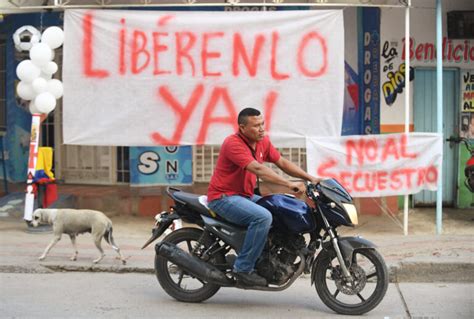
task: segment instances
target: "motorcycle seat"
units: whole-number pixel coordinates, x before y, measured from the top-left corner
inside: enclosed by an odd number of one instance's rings
[[[173,193],[173,196],[179,201],[184,203],[190,207],[197,212],[201,214],[212,218],[216,218],[217,215],[211,211],[210,210],[207,206],[207,196],[203,195],[198,195],[181,191]],[[204,199],[203,197],[205,197],[205,201]]]
[[[179,190],[174,192],[172,196],[178,201],[188,206],[198,213],[203,215],[225,223],[231,225],[235,227],[242,228],[242,226],[233,223],[216,214],[216,213],[209,209],[207,205],[207,195],[198,195],[191,193],[184,192]]]
[[[206,195],[203,195],[199,196],[199,201],[201,204],[202,205],[208,209],[209,215],[206,215],[212,217],[215,219],[228,224],[235,227],[242,228],[242,226],[235,224],[225,219],[217,214],[211,210],[208,206],[207,196]]]
[[[212,211],[207,205],[207,195],[198,195],[190,193],[184,192],[176,188],[172,191],[171,197],[177,201],[188,206],[196,212],[200,214],[214,219],[225,223],[238,228],[242,228],[242,226],[233,223],[223,218]]]

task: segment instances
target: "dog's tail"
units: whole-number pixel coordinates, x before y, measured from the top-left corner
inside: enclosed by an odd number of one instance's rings
[[[116,251],[119,256],[121,260],[124,265],[126,264],[126,261],[122,254],[121,255],[120,248],[115,244],[114,239],[112,233],[113,233],[113,229],[111,224],[109,225],[108,225],[107,229],[104,235],[104,238],[109,245]]]
[[[120,248],[115,244],[114,239],[112,233],[113,233],[113,229],[111,225],[107,228],[107,229],[104,235],[104,238],[108,244],[112,246],[115,250],[118,250]]]

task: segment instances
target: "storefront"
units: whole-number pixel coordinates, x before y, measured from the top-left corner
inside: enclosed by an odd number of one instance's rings
[[[472,30],[474,23],[474,3],[468,0],[443,1],[443,129],[444,139],[459,136],[473,138],[469,133],[472,128],[469,124],[473,116],[471,75],[474,71],[474,42]],[[410,131],[423,132],[436,132],[436,23],[434,6],[411,9],[411,38],[409,43],[411,67],[410,73],[411,97]],[[381,43],[380,69],[381,97],[381,133],[401,132],[404,130],[405,68],[404,10],[385,8],[381,10]],[[444,154],[443,171],[443,204],[467,209],[474,204],[473,196],[464,185],[464,169],[468,154],[464,146],[445,142],[443,150]],[[437,199],[434,192],[423,191],[413,196],[414,205],[433,205]],[[469,38],[462,38],[461,31],[467,34]]]
[[[345,74],[344,118],[342,135],[369,134],[402,132],[404,125],[404,10],[400,8],[364,8],[348,7],[343,10],[345,32],[344,36]],[[140,157],[145,153],[135,148],[108,146],[84,146],[63,144],[62,127],[62,108],[60,102],[57,109],[42,125],[42,145],[55,147],[55,175],[66,183],[91,184],[129,184],[139,172],[132,163],[142,163]],[[39,29],[52,25],[63,25],[63,14],[58,12],[5,15],[0,25],[6,60],[4,72],[7,119],[7,133],[5,142],[8,179],[13,182],[25,181],[28,153],[29,128],[31,124],[28,106],[15,96],[16,66],[23,57],[15,49],[10,36],[22,25],[32,25]],[[444,47],[444,109],[445,137],[456,136],[472,136],[474,112],[472,107],[474,44],[473,39],[450,39],[446,31],[448,13],[455,11],[471,11],[471,24],[474,5],[470,0],[444,1],[443,13]],[[417,1],[413,1],[414,7],[411,11],[411,32],[410,51],[413,70],[410,74],[412,110],[410,115],[411,131],[435,132],[436,114],[435,50],[435,2],[423,7],[417,7]],[[446,143],[445,148],[443,201],[448,205],[465,208],[473,204],[472,194],[463,186],[463,164],[466,160],[466,151],[461,147]],[[180,160],[192,163],[192,182],[209,182],[219,150],[218,145],[203,146],[195,146]],[[159,155],[163,150],[150,150],[157,155],[141,159],[155,164],[158,168],[171,170],[164,175],[175,180],[173,159],[166,161]],[[306,149],[289,147],[280,149],[283,155],[302,167],[306,167]],[[435,193],[427,191],[414,195],[414,205],[431,205],[435,203]],[[263,10],[258,7],[216,7],[211,10]],[[264,7],[268,10],[287,9],[309,10],[318,7]],[[62,54],[57,54],[55,60],[60,68],[57,74],[61,74]]]

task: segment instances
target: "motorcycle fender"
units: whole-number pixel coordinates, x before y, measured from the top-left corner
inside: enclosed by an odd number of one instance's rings
[[[173,221],[180,218],[177,214],[170,214],[162,219],[160,223],[152,231],[152,235],[148,240],[142,247],[141,249],[145,248],[162,235],[173,223]]]
[[[352,258],[354,250],[365,249],[372,249],[376,248],[376,245],[369,241],[361,237],[357,236],[358,237],[342,237],[338,238],[338,242],[341,253],[345,261],[347,267],[350,267],[352,263]],[[333,245],[331,241],[326,241],[322,246],[324,251],[328,252],[331,256],[336,256],[336,252],[334,250]],[[313,262],[311,274],[311,286],[314,282],[315,278],[314,279],[315,274],[316,260],[320,258],[321,252]]]
[[[341,237],[338,241],[341,252],[345,260],[347,266],[350,267],[352,263],[352,258],[354,250],[363,249],[372,249],[376,248],[376,245],[369,241],[361,237]]]

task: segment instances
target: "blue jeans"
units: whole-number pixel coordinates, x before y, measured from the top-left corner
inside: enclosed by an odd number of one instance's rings
[[[256,262],[263,250],[272,221],[272,215],[267,209],[254,203],[262,197],[255,195],[250,199],[237,195],[233,195],[214,200],[208,204],[209,208],[223,218],[235,224],[247,227],[247,231],[242,248],[233,266],[235,272],[249,272],[253,271]]]

